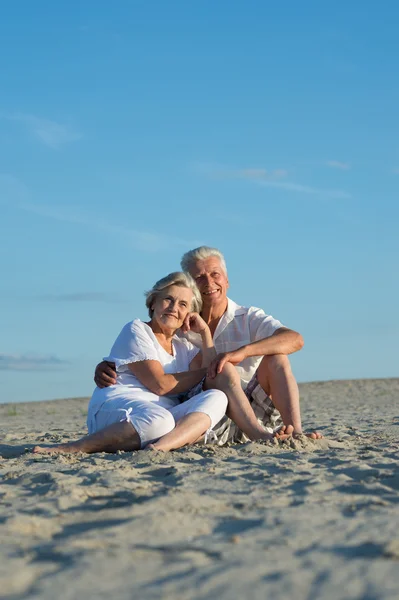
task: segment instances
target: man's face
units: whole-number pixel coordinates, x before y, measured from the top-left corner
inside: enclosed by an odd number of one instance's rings
[[[204,306],[212,306],[227,302],[227,290],[229,286],[227,275],[222,268],[219,258],[212,256],[203,260],[198,260],[195,264],[195,266],[190,269],[190,273],[194,279],[201,294]]]

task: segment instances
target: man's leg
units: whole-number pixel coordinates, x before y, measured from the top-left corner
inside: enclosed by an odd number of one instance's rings
[[[226,395],[228,399],[228,405],[227,414],[242,432],[251,440],[272,440],[273,434],[267,431],[260,423],[255,414],[247,397],[242,389],[239,376],[234,366],[229,363],[226,363],[221,373],[212,379],[207,378],[204,385],[205,389],[216,388],[222,390]],[[287,433],[291,434],[292,428],[289,428]]]
[[[263,389],[271,398],[275,407],[280,413],[285,426],[293,426],[295,434],[301,434],[302,430],[299,395],[298,385],[292,372],[289,360],[286,355],[272,355],[270,356],[264,356],[257,370],[257,379],[260,385]],[[319,434],[315,432],[309,435],[309,437],[316,439],[323,437]]]

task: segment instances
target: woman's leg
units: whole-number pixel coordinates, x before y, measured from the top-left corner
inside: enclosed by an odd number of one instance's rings
[[[270,440],[274,437],[272,433],[267,432],[259,422],[242,388],[239,376],[234,366],[228,362],[224,367],[222,372],[212,379],[206,378],[205,385],[205,389],[215,388],[223,391],[226,395],[228,399],[228,405],[227,414],[242,431],[252,440]],[[282,439],[283,435],[279,437]]]
[[[195,442],[209,429],[211,421],[209,417],[205,413],[197,412],[193,412],[179,420],[173,430],[159,439],[158,441],[153,444],[149,444],[148,448],[163,451],[167,451],[179,448]]]
[[[156,443],[151,445],[151,449],[166,451],[179,448],[185,445],[197,442],[209,429],[213,427],[221,420],[225,413],[227,408],[227,399],[226,395],[218,390],[207,390],[191,398],[185,402],[171,409],[170,410],[176,422],[176,426],[171,432],[159,439]]]
[[[63,444],[58,444],[51,446],[36,446],[32,449],[34,453],[73,453],[82,452],[86,453],[105,452],[116,452],[120,450],[130,451],[139,449],[141,445],[140,438],[130,421],[126,420],[125,421],[114,423],[101,430],[80,439],[74,442],[70,442]]]
[[[138,450],[147,444],[157,440],[175,428],[175,421],[171,413],[157,403],[144,400],[106,403],[95,416],[93,426],[96,430],[91,434],[74,442],[54,445],[49,447],[37,446],[32,451],[36,453],[56,453],[65,452],[70,453],[83,452],[87,453],[102,452],[116,452],[120,450],[127,451]]]

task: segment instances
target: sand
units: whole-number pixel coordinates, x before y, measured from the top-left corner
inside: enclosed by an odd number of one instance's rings
[[[37,456],[25,451],[38,442],[57,442],[76,438],[85,432],[86,399],[68,399],[50,402],[0,405],[0,542],[0,594],[2,598],[121,599],[266,599],[397,599],[399,595],[399,419],[398,415],[399,379],[310,383],[301,385],[303,421],[308,428],[317,427],[326,438],[319,442],[304,440],[293,443],[234,445],[222,448],[196,446],[165,454],[145,452],[89,455]]]

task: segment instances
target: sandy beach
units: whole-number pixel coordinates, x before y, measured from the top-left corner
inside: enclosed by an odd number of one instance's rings
[[[87,398],[20,404],[0,404],[0,498],[0,594],[2,598],[93,599],[169,598],[177,600],[214,598],[279,599],[397,599],[399,592],[399,379],[383,379],[310,383],[300,385],[303,420],[306,429],[317,428],[326,438],[316,442],[304,438],[296,441],[265,444],[252,443],[221,448],[197,446],[165,454],[145,452],[87,455],[33,455],[29,451],[34,444],[71,440],[84,434]]]

